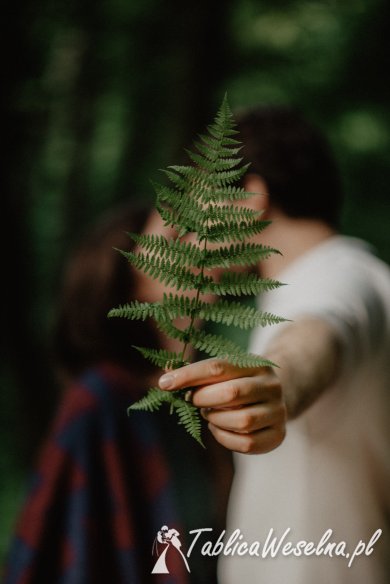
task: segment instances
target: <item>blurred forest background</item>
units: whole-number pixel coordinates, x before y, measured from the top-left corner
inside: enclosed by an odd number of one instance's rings
[[[386,0],[309,1],[305,0],[199,0],[190,3],[177,0],[21,0],[5,19],[10,36],[3,76],[5,150],[3,176],[6,182],[2,195],[3,232],[9,232],[2,248],[3,300],[0,393],[0,552],[3,556],[25,487],[25,478],[44,433],[58,394],[51,367],[49,333],[62,266],[73,244],[99,213],[124,200],[154,200],[150,179],[159,179],[158,169],[180,161],[183,149],[211,120],[226,90],[233,109],[258,103],[295,105],[328,135],[341,167],[346,196],[342,230],[369,240],[383,259],[390,262],[389,147],[390,107],[389,54],[390,3]]]

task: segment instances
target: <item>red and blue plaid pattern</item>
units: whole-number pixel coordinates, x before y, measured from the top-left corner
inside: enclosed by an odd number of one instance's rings
[[[129,404],[140,396],[144,388],[138,387],[136,378],[119,366],[107,363],[88,371],[66,391],[48,438],[41,454],[26,502],[19,520],[7,564],[4,584],[184,584],[188,582],[188,575],[179,557],[175,566],[170,565],[171,575],[150,575],[155,560],[151,554],[153,539],[162,525],[179,526],[169,469],[161,445],[161,438],[153,416],[135,412],[128,417],[126,411]]]

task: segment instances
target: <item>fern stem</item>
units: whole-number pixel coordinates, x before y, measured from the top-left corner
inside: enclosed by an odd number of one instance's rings
[[[199,305],[200,290],[200,286],[198,287],[196,296],[195,301],[195,305],[191,319],[190,324],[187,330],[188,339],[192,338],[190,337],[194,329],[194,323],[197,312]],[[211,196],[207,205],[206,234],[208,234],[209,223],[209,219],[211,203],[210,201],[214,199]],[[189,343],[189,339],[184,344],[183,349],[181,355],[181,359],[184,363],[185,352]],[[203,254],[205,258],[206,255],[208,239],[206,235],[204,239]],[[200,274],[200,284],[203,280],[205,267],[203,261]],[[213,195],[215,191],[215,188],[213,188]],[[219,144],[221,141],[219,139]]]
[[[195,299],[195,304],[191,318],[190,324],[187,330],[187,334],[190,339],[192,333],[194,329],[194,323],[196,314],[199,306],[200,290],[200,286],[198,287]],[[184,344],[183,349],[181,355],[181,361],[184,362],[185,353],[190,340],[187,340]],[[202,282],[204,274],[204,265],[202,264],[200,275],[200,282]],[[207,237],[205,237],[203,251],[205,253],[207,249]],[[210,207],[210,205],[207,206]]]

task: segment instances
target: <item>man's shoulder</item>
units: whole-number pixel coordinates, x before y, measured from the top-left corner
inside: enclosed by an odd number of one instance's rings
[[[339,287],[346,287],[352,295],[362,295],[367,294],[370,296],[376,294],[385,298],[388,302],[390,311],[390,268],[388,264],[377,256],[376,252],[373,246],[362,240],[345,236],[338,236],[334,243],[333,249],[329,250],[329,255],[327,263],[328,279],[335,278],[335,285]]]
[[[359,239],[340,235],[336,235],[315,247],[301,257],[285,274],[287,282],[289,278],[293,285],[303,284],[308,285],[312,284],[316,286],[320,284],[337,288],[342,287],[373,287],[377,286],[384,287],[390,291],[390,267],[376,255],[374,248],[369,244]]]
[[[386,263],[376,257],[369,245],[359,240],[343,236],[334,236],[311,250],[295,262],[279,278],[287,285],[269,293],[268,297],[260,301],[260,307],[293,320],[302,315],[337,315],[341,318],[345,315],[348,320],[355,319],[360,314],[381,314],[384,319],[390,322],[390,270]]]

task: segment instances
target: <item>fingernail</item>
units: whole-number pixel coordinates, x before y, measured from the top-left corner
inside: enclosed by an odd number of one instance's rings
[[[185,394],[184,396],[184,400],[189,403],[192,403],[193,393],[193,391],[192,390],[188,390]]]
[[[171,374],[166,374],[162,376],[159,381],[159,385],[161,389],[169,389],[173,387],[174,381],[174,376]]]

